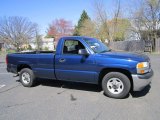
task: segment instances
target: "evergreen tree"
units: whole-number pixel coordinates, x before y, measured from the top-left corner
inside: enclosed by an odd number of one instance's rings
[[[75,27],[74,34],[72,35],[76,36],[79,36],[80,35],[79,31],[82,26],[83,28],[83,24],[86,20],[90,20],[90,18],[85,10],[84,9],[81,15],[79,20],[78,21],[77,27],[76,25]]]

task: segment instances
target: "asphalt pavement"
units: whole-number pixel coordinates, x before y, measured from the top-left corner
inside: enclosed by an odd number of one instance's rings
[[[132,92],[127,98],[123,99],[114,99],[106,97],[100,87],[95,85],[85,84],[72,83],[68,82],[62,82],[50,80],[41,79],[35,87],[30,88],[26,88],[22,86],[19,82],[19,78],[14,76],[14,74],[8,73],[6,72],[5,58],[0,55],[0,120],[51,120],[49,119],[56,120],[160,120],[160,95],[159,91],[160,85],[160,55],[149,55],[151,59],[152,67],[154,71],[154,76],[151,85],[146,87],[143,91],[139,92]]]

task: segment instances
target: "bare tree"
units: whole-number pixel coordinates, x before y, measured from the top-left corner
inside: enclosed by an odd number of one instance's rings
[[[121,5],[120,7],[121,3],[120,5],[120,0],[117,1],[117,0],[116,1],[116,9],[115,10],[114,17],[113,21],[114,19],[113,30],[113,34],[118,31],[118,27],[117,29],[118,24],[118,20],[120,16],[120,11]],[[113,37],[113,39],[114,39],[114,38]]]
[[[144,40],[152,40],[153,51],[154,49],[155,51],[155,40],[156,40],[158,36],[157,35],[158,30],[160,26],[160,0],[143,0],[142,5],[141,3],[139,9],[137,9],[133,15],[133,17],[134,27],[133,27],[136,32],[138,31],[141,35],[141,38],[142,36]]]
[[[36,30],[36,39],[35,37],[36,41],[36,50],[41,50],[42,48],[43,41],[42,40],[42,35],[40,35]]]
[[[120,14],[121,16],[121,2],[120,0],[116,0],[114,1],[115,3],[115,9],[112,9],[113,13],[113,15],[110,14],[110,17],[108,13],[108,15],[107,17],[107,13],[104,2],[101,0],[100,1],[96,1],[94,4],[95,11],[96,15],[96,20],[95,20],[96,22],[94,23],[98,23],[95,25],[97,25],[97,29],[99,33],[101,39],[103,40],[107,38],[108,40],[112,41],[116,39],[115,36],[116,33],[118,32],[119,28],[118,29],[119,25],[120,22],[118,22],[121,17]],[[111,18],[111,20],[108,19],[108,16]],[[110,24],[110,20],[111,22],[112,20],[112,24]]]
[[[6,17],[0,18],[0,38],[6,43],[14,46],[17,50],[18,51],[19,51],[21,46],[24,44],[29,44],[30,41],[34,38],[36,34],[37,24],[33,23],[27,19],[28,18],[13,16],[15,17]]]
[[[41,50],[42,48],[43,41],[42,40],[42,36],[39,31],[39,26],[35,24],[35,38],[33,42],[34,43],[35,41],[36,46],[36,50]]]
[[[117,22],[117,20],[120,16],[121,4],[120,0],[116,0],[116,7],[114,15],[114,18]]]
[[[96,13],[95,17],[96,15],[95,21],[97,30],[96,31],[98,34],[100,39],[103,40],[107,38],[110,40],[110,36],[109,29],[107,22],[107,13],[106,11],[104,2],[101,0],[97,1],[94,2],[95,15]]]

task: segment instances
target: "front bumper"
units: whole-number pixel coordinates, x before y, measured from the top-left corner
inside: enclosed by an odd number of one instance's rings
[[[153,71],[151,70],[152,71],[143,75],[132,74],[133,84],[133,91],[140,91],[149,84],[151,83],[153,74]]]

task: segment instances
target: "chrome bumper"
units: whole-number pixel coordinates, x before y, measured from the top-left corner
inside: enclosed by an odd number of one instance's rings
[[[133,91],[140,91],[149,84],[151,83],[153,74],[153,71],[151,70],[152,71],[143,75],[132,74],[133,84]]]

